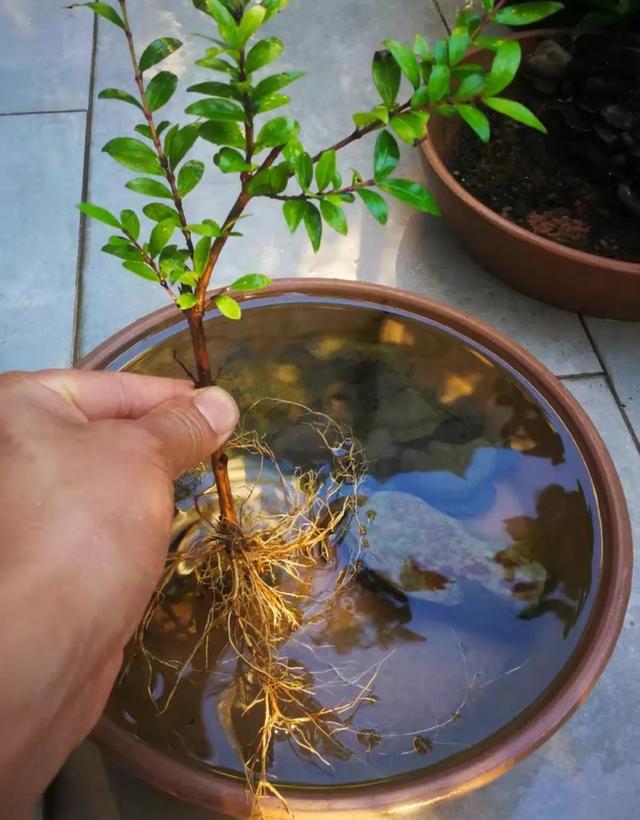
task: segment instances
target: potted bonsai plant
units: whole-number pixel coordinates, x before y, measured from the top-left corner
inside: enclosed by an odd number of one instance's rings
[[[298,121],[273,111],[289,103],[282,91],[301,75],[296,71],[265,73],[282,52],[282,42],[261,31],[289,0],[193,0],[209,24],[209,44],[198,63],[207,79],[187,89],[201,98],[187,106],[188,123],[158,122],[157,113],[176,92],[177,77],[159,65],[182,45],[176,38],[158,38],[138,54],[125,1],[80,3],[120,29],[128,45],[136,93],[110,87],[98,95],[137,108],[136,136],[112,138],[102,150],[137,175],[125,187],[152,200],[137,214],[82,202],[80,210],[115,230],[103,248],[129,271],[163,288],[171,304],[121,332],[84,359],[78,366],[118,368],[190,377],[200,387],[218,382],[235,393],[244,415],[231,444],[177,481],[174,537],[164,574],[132,645],[97,737],[136,772],[169,792],[235,815],[372,817],[379,810],[443,797],[496,775],[524,749],[532,749],[566,717],[595,679],[615,643],[628,593],[628,525],[617,477],[589,421],[548,372],[514,345],[470,318],[397,290],[337,281],[285,280],[273,285],[260,273],[249,273],[223,289],[208,291],[226,246],[244,229],[245,210],[254,197],[276,200],[291,231],[304,228],[315,251],[326,227],[347,233],[346,208],[359,199],[381,225],[388,220],[386,194],[429,214],[439,213],[432,196],[420,183],[396,177],[400,140],[411,145],[424,138],[433,111],[460,118],[485,138],[488,121],[477,102],[538,128],[543,126],[525,106],[498,96],[514,73],[514,46],[500,47],[488,76],[494,96],[481,95],[475,67],[462,63],[469,46],[495,14],[491,8],[431,47],[419,34],[411,46],[391,40],[373,57],[372,77],[380,99],[372,109],[354,114],[355,129],[312,157],[302,143]],[[190,220],[187,197],[203,178],[206,164],[189,156],[197,142],[215,145],[214,166],[238,179],[237,197],[224,219]],[[518,679],[516,712],[547,704],[461,762],[452,753],[504,729],[514,715],[489,693]],[[353,171],[346,182],[337,164],[342,147],[373,135],[373,172]],[[602,541],[596,535],[593,502],[584,489],[592,487],[609,525]],[[380,780],[357,791],[326,787]],[[432,760],[448,766],[409,778]],[[491,612],[490,640],[477,626]],[[607,555],[606,578],[595,571],[603,551]],[[574,673],[554,686],[555,678],[568,664]],[[420,691],[438,689],[438,707]],[[477,724],[491,702],[492,719]],[[575,531],[557,550],[558,537]],[[540,640],[549,651],[533,653]]]
[[[637,141],[640,113],[635,86],[638,47],[633,25],[638,13],[634,3],[602,2],[582,16],[571,31],[528,30],[505,41],[499,38],[475,38],[478,51],[468,59],[477,66],[476,83],[485,83],[485,93],[493,94],[485,72],[500,49],[510,49],[513,56],[510,95],[527,104],[546,126],[547,136],[492,118],[493,139],[490,147],[479,148],[476,140],[469,139],[457,122],[440,115],[432,119],[428,141],[423,143],[429,181],[443,212],[472,254],[488,269],[521,291],[561,307],[608,318],[640,319],[639,249],[636,228],[639,214]],[[495,20],[510,26],[533,25],[556,4],[524,3],[496,11]]]

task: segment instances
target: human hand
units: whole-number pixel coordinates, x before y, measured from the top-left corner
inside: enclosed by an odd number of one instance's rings
[[[46,371],[38,373],[11,373],[0,376],[0,562],[0,721],[4,729],[0,751],[0,814],[7,820],[20,819],[58,770],[73,747],[86,736],[100,716],[120,666],[123,648],[134,632],[163,569],[174,511],[172,481],[185,469],[200,462],[227,439],[238,421],[238,411],[232,399],[217,387],[195,392],[188,382],[127,374],[72,371]]]

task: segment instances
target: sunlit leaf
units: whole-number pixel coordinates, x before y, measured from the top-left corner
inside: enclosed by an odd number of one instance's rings
[[[306,204],[304,200],[298,199],[291,199],[293,200],[288,200],[283,203],[283,213],[289,230],[293,233],[297,230],[304,216]]]
[[[398,145],[393,136],[387,131],[381,131],[376,141],[374,153],[374,179],[381,180],[389,176],[395,169],[399,161],[400,153]]]
[[[503,25],[512,26],[528,25],[539,21],[557,12],[563,8],[563,4],[559,2],[527,2],[517,5],[509,6],[498,10],[494,16],[495,21]]]
[[[383,197],[376,192],[369,189],[363,188],[356,192],[362,200],[371,214],[380,224],[384,225],[387,223],[389,213],[387,204]]]
[[[348,231],[348,226],[345,214],[342,208],[324,199],[320,201],[320,208],[323,219],[338,233],[342,235],[346,235]]]
[[[205,170],[204,162],[196,160],[190,160],[182,166],[178,175],[177,185],[180,196],[184,197],[194,189],[201,180]]]
[[[543,133],[547,133],[547,129],[544,125],[529,109],[519,102],[499,97],[483,98],[484,105],[514,120],[529,126]]]
[[[252,273],[241,277],[233,282],[230,286],[230,289],[238,291],[252,291],[264,288],[271,284],[271,279],[264,274]]]
[[[121,224],[114,214],[105,209],[87,202],[83,203],[80,203],[76,206],[81,212],[94,219],[115,228],[121,228]]]
[[[493,60],[490,70],[485,78],[485,85],[483,91],[483,96],[491,97],[503,90],[512,82],[515,77],[519,67],[521,59],[521,48],[518,42],[511,40],[504,40],[499,45]]]
[[[150,147],[137,139],[125,137],[117,137],[107,143],[102,150],[123,166],[135,171],[162,176],[163,172],[156,154]]]
[[[139,70],[143,72],[160,62],[179,49],[182,45],[181,41],[174,38],[163,37],[155,40],[149,44],[142,54],[139,61]]]
[[[245,69],[248,75],[277,59],[284,47],[282,41],[276,37],[271,38],[259,41],[248,52],[245,64]]]
[[[488,119],[484,113],[475,107],[469,104],[457,103],[455,109],[461,117],[472,129],[483,142],[488,142],[490,137],[490,125]]]
[[[387,40],[383,43],[389,50],[402,72],[407,78],[412,85],[416,88],[420,85],[421,76],[420,71],[416,57],[412,50],[402,43],[392,40]]]
[[[185,109],[185,113],[190,114],[207,119],[217,121],[228,121],[243,122],[245,118],[244,110],[231,101],[227,100],[211,98],[203,99],[191,104]]]
[[[423,212],[435,215],[440,215],[440,211],[431,193],[419,183],[408,180],[394,178],[383,181],[378,185],[382,190],[394,197],[416,209]]]
[[[132,191],[146,196],[169,199],[172,199],[172,192],[163,182],[142,177],[133,179],[127,182],[125,187]]]
[[[237,301],[227,294],[221,294],[214,298],[216,306],[222,315],[229,319],[238,320],[241,318],[241,308]]]
[[[157,223],[153,229],[150,238],[148,252],[151,258],[155,258],[165,246],[168,242],[176,228],[175,222],[171,219]]]
[[[173,95],[177,87],[178,79],[176,75],[170,72],[161,72],[154,76],[147,86],[146,91],[147,100],[151,111],[156,111],[167,103]]]
[[[322,191],[330,185],[334,178],[336,173],[336,151],[330,150],[323,153],[317,163],[315,173],[318,190]]]
[[[135,240],[137,240],[140,234],[140,222],[138,217],[134,211],[126,209],[122,211],[120,217],[123,229]]]

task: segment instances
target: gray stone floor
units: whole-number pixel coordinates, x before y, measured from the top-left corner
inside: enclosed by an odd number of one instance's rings
[[[162,297],[148,283],[135,281],[99,250],[108,229],[83,221],[73,206],[84,197],[111,207],[126,207],[133,195],[123,189],[124,172],[99,151],[107,139],[131,126],[131,108],[95,98],[104,86],[131,86],[120,33],[101,20],[96,26],[87,12],[63,12],[61,0],[0,0],[0,229],[1,267],[0,369],[65,366],[128,322],[162,304]],[[397,206],[385,231],[375,226],[366,214],[354,214],[348,239],[331,238],[315,257],[301,236],[292,239],[268,202],[253,209],[252,242],[232,246],[225,257],[221,284],[252,269],[274,276],[335,276],[400,286],[459,306],[515,338],[562,378],[593,419],[616,461],[629,501],[636,543],[640,545],[640,363],[640,324],[593,319],[555,309],[516,293],[479,268],[465,253],[443,223]],[[479,792],[416,815],[425,818],[537,820],[541,813],[558,818],[626,820],[640,816],[640,720],[639,649],[640,589],[636,575],[629,612],[615,655],[588,701],[555,737],[515,770]],[[383,36],[408,39],[418,30],[432,40],[440,36],[455,4],[446,1],[440,10],[429,0],[297,0],[273,26],[288,43],[283,67],[304,67],[308,73],[293,91],[295,113],[304,124],[309,147],[320,148],[348,130],[351,113],[372,100],[369,76],[369,56]],[[81,791],[62,817],[201,820],[212,815],[186,807],[109,768],[94,781],[106,790],[100,814],[82,810]],[[203,25],[188,0],[130,0],[132,19],[140,43],[162,34],[178,36],[189,45],[171,59],[171,69],[189,81],[193,52],[202,47],[189,35]],[[196,216],[213,203],[219,215],[233,192],[232,184],[215,176],[192,195]],[[365,168],[369,163],[370,148],[358,144],[344,161]],[[404,172],[421,177],[418,153],[407,151]],[[176,116],[184,106],[185,97],[176,95],[167,113]]]

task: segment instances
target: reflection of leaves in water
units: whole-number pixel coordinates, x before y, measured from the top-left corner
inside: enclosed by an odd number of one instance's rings
[[[346,655],[355,648],[368,649],[377,646],[387,649],[401,642],[421,642],[425,638],[405,626],[412,621],[411,607],[406,596],[374,571],[363,569],[334,602],[321,629],[314,633],[313,640],[318,645],[330,643],[339,654]]]
[[[496,392],[496,404],[510,409],[512,414],[510,419],[502,425],[501,433],[505,440],[511,444],[512,448],[525,451],[530,455],[534,455],[550,459],[553,465],[564,462],[564,447],[561,437],[551,426],[542,407],[528,397],[519,385],[505,379],[498,379],[494,385]]]
[[[400,572],[399,577],[402,587],[406,592],[425,591],[439,591],[445,589],[455,581],[436,571],[422,568],[414,558],[410,558],[405,561]]]
[[[594,533],[591,515],[583,490],[569,491],[558,485],[550,485],[541,492],[537,501],[537,517],[517,517],[506,520],[507,530],[513,541],[513,548],[523,556],[540,563],[546,569],[548,576],[540,601],[528,608],[520,615],[524,618],[534,618],[551,611],[564,623],[566,635],[575,623],[584,603],[591,584],[591,569]]]

